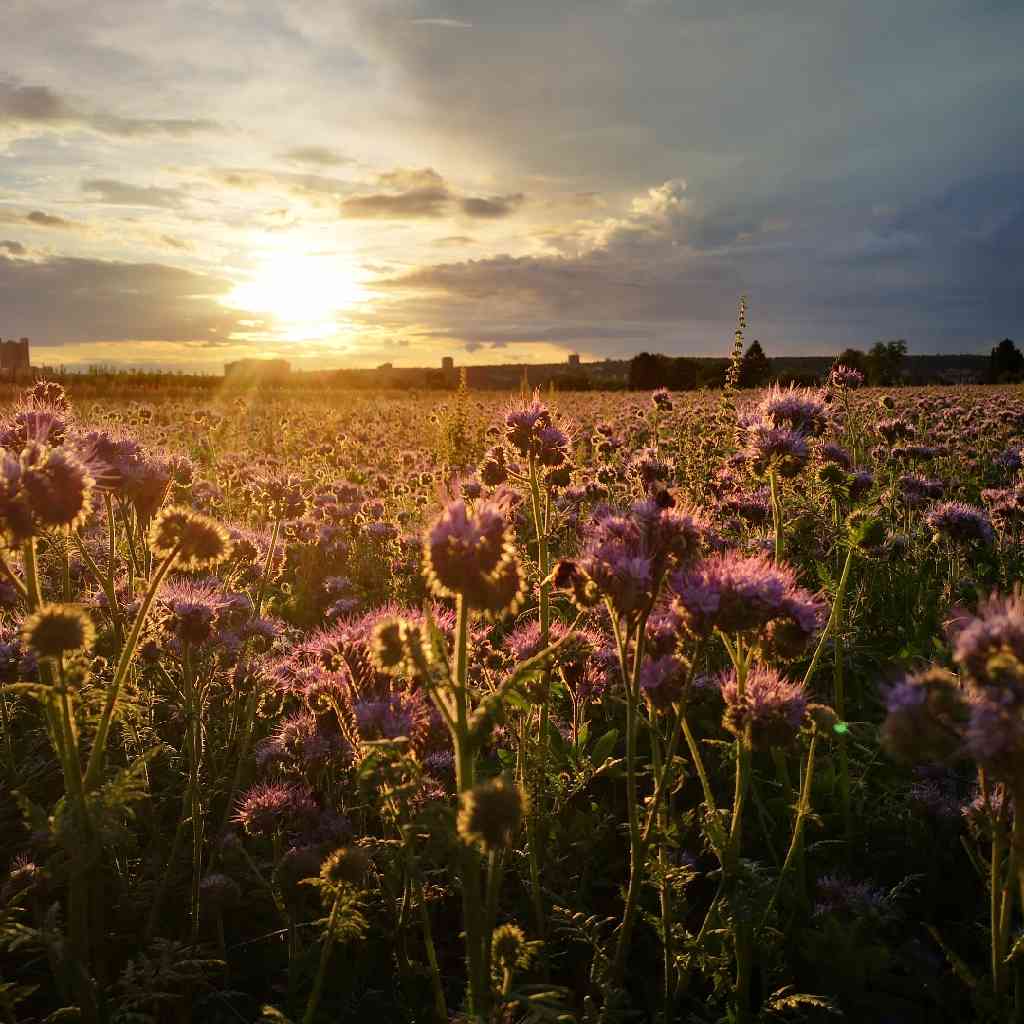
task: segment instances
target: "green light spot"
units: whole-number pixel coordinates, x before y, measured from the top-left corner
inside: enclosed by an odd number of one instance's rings
[[[835,724],[833,728],[836,733],[840,734],[844,734],[848,732],[849,727],[847,723],[843,721],[840,721]]]

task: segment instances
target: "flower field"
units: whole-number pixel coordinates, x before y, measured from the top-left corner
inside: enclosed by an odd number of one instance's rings
[[[824,388],[684,393],[385,394],[69,396],[58,383],[36,382],[0,418],[0,712],[0,1021],[14,1022],[453,1021],[1003,1021],[1024,1019],[1024,834],[1014,814],[1024,783],[1024,485],[1024,396],[1019,387],[864,390],[857,372],[836,367]]]

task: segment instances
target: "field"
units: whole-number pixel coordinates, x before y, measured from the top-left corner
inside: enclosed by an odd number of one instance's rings
[[[450,1021],[1002,1021],[1024,1018],[1020,920],[1024,885],[1024,836],[1013,811],[1024,777],[1024,604],[1016,589],[1022,566],[1024,396],[1018,386],[865,390],[853,374],[833,374],[824,390],[559,394],[272,392],[73,393],[40,381],[3,410],[0,494],[0,711],[1,1019],[6,1022]]]

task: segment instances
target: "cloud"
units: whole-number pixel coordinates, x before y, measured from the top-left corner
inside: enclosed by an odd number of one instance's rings
[[[22,243],[12,240],[0,240],[0,250],[4,250],[14,256],[21,256],[27,253],[26,247]]]
[[[455,235],[435,239],[431,244],[436,247],[452,247],[476,244],[476,240],[471,237],[463,235]]]
[[[411,189],[403,192],[357,194],[342,200],[339,205],[339,211],[342,217],[357,219],[414,219],[437,218],[445,215],[451,195],[446,188],[427,187]]]
[[[412,24],[452,29],[459,29],[463,30],[472,28],[472,23],[464,20],[451,18],[420,18],[410,19]]]
[[[4,296],[4,317],[38,345],[96,342],[160,341],[197,342],[207,346],[226,342],[246,312],[226,309],[218,302],[233,286],[232,281],[161,264],[108,261],[83,258],[55,257],[37,261],[16,260],[0,254],[0,295]]]
[[[326,167],[339,166],[353,162],[350,158],[343,156],[335,150],[328,147],[316,145],[310,145],[292,148],[280,154],[279,158],[293,163]]]
[[[484,219],[496,219],[506,217],[515,211],[525,200],[525,196],[521,192],[511,195],[486,198],[482,197],[468,197],[460,200],[460,207],[463,213],[470,217]]]
[[[47,86],[19,84],[16,79],[0,79],[0,128],[19,133],[33,134],[42,130],[87,129],[103,135],[130,139],[164,135],[173,138],[186,138],[199,133],[223,132],[223,126],[211,119],[173,118],[134,118],[120,116],[103,111],[90,111]]]
[[[181,189],[152,186],[138,186],[112,179],[92,179],[81,182],[82,191],[88,195],[91,200],[108,204],[135,207],[149,207],[171,209],[179,209],[183,204],[185,196]]]
[[[74,223],[66,219],[56,215],[52,215],[38,210],[33,210],[25,215],[25,221],[37,227],[55,228],[64,229],[74,227]]]

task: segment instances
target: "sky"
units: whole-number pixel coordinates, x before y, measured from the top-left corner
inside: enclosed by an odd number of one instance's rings
[[[979,352],[1006,335],[1024,342],[1024,4],[1017,0],[86,0],[2,0],[3,61],[0,65],[0,337],[31,337],[35,364],[102,364],[219,372],[225,360],[285,356],[297,368],[455,363],[552,362],[578,352],[585,361],[648,352],[726,355],[741,294],[749,298],[749,333],[771,354],[823,354],[903,337],[912,352]]]

